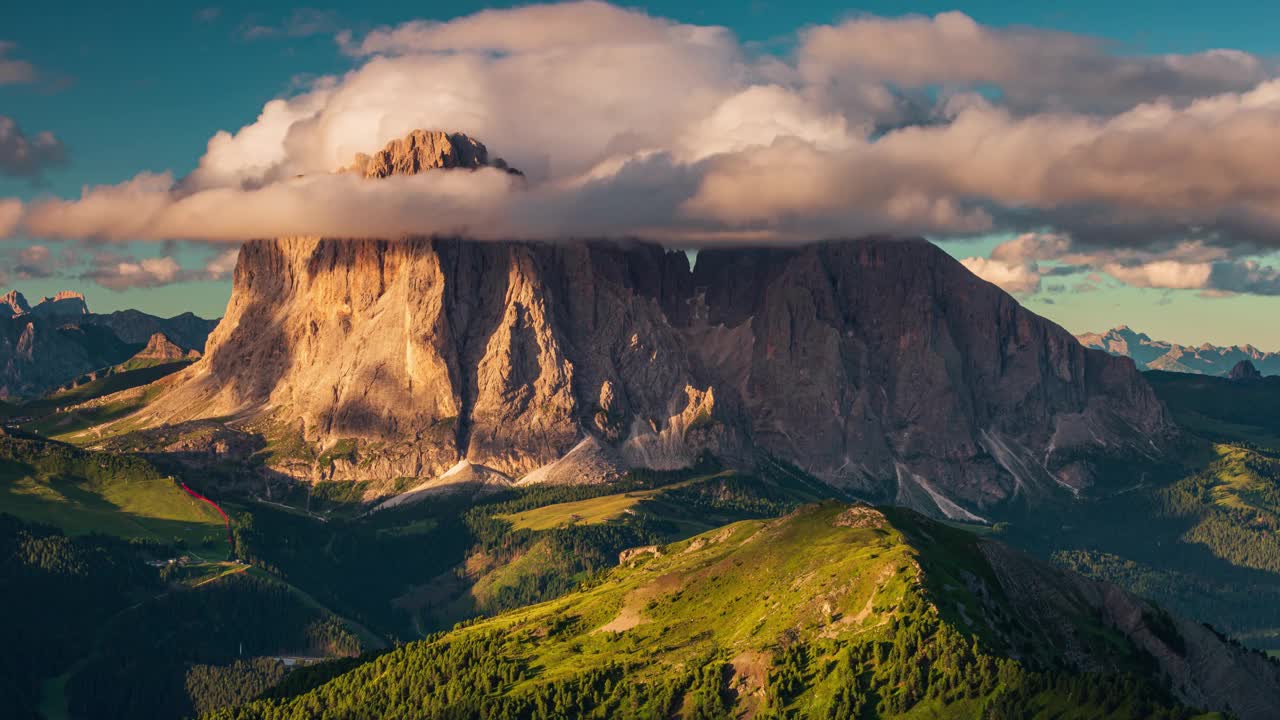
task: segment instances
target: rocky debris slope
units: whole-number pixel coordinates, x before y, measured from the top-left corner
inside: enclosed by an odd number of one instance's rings
[[[138,419],[156,425],[195,418],[234,416],[262,427],[287,428],[317,453],[343,442],[359,449],[299,474],[310,479],[438,478],[462,460],[515,479],[595,480],[630,466],[664,469],[687,466],[705,451],[746,466],[767,453],[871,499],[899,502],[950,517],[974,519],[1009,501],[1087,488],[1098,479],[1097,463],[1160,454],[1175,433],[1168,414],[1129,360],[1085,349],[1067,331],[1035,315],[924,240],[865,239],[823,242],[790,249],[704,249],[692,269],[686,254],[639,242],[477,242],[455,239],[364,240],[287,238],[248,242],[241,251],[226,317],[211,336],[205,359],[165,381],[168,391]]]

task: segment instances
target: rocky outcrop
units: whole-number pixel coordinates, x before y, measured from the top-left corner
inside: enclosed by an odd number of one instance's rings
[[[1226,377],[1239,362],[1248,361],[1264,375],[1280,375],[1280,353],[1263,351],[1251,345],[1217,346],[1207,343],[1196,346],[1187,346],[1154,339],[1127,326],[1120,326],[1104,333],[1087,333],[1076,336],[1084,346],[1132,358],[1140,369],[1210,375]]]
[[[630,465],[664,469],[688,466],[704,451],[745,467],[767,453],[870,499],[899,502],[949,517],[980,518],[1009,502],[1086,489],[1098,480],[1097,463],[1160,453],[1175,431],[1165,410],[1129,360],[1084,349],[1068,332],[1030,312],[926,241],[877,239],[826,242],[788,249],[703,250],[692,269],[686,254],[643,243],[474,242],[454,239],[359,240],[288,238],[248,242],[241,251],[226,317],[210,338],[206,358],[164,382],[168,390],[136,420],[156,425],[194,418],[233,416],[248,424],[296,428],[317,453],[340,442],[354,443],[356,460],[309,476],[316,479],[433,478],[464,460],[516,480],[590,481],[604,479]]]
[[[462,133],[449,133],[442,131],[415,130],[404,138],[391,141],[384,149],[370,156],[362,153],[357,154],[352,165],[341,170],[371,179],[384,178],[393,175],[413,175],[435,169],[478,169],[484,167],[493,167],[518,175],[523,173],[510,167],[500,158],[490,161],[487,149],[484,144]]]
[[[1242,360],[1234,366],[1228,374],[1228,379],[1238,382],[1246,382],[1260,380],[1264,377],[1251,362],[1247,360]]]
[[[172,362],[184,360],[196,360],[202,355],[198,350],[183,348],[172,342],[163,332],[157,332],[150,337],[146,346],[129,360]]]

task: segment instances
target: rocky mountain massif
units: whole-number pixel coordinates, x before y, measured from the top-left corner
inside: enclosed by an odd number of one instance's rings
[[[173,354],[174,349],[186,359],[199,354],[217,321],[203,319],[188,313],[165,319],[132,310],[101,314],[90,313],[83,295],[65,290],[32,306],[19,292],[11,291],[0,298],[0,398],[18,399],[35,397],[66,385],[81,376],[128,361],[141,351],[145,356],[140,360],[156,360],[159,353]]]
[[[1165,410],[1130,361],[1083,348],[1068,332],[1032,313],[924,240],[867,239],[825,242],[786,249],[707,249],[691,268],[687,254],[640,242],[476,242],[454,239],[368,240],[287,238],[248,242],[241,251],[226,317],[210,337],[205,359],[164,381],[160,398],[128,423],[155,427],[204,418],[234,418],[233,425],[299,452],[272,456],[274,469],[305,479],[432,480],[467,466],[514,481],[587,482],[605,480],[627,467],[678,468],[709,452],[739,466],[777,458],[866,497],[909,505],[939,515],[972,520],[1005,503],[1090,488],[1099,462],[1158,454],[1176,432]]]
[[[1219,376],[1225,377],[1241,362],[1248,361],[1263,375],[1280,375],[1280,353],[1266,352],[1249,345],[1225,347],[1205,343],[1196,348],[1153,339],[1126,326],[1120,326],[1104,333],[1089,333],[1078,335],[1079,341],[1087,347],[1106,351],[1110,354],[1131,357],[1141,370],[1158,370]]]

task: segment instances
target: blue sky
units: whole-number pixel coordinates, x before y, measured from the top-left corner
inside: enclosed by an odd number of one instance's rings
[[[76,197],[83,186],[122,182],[142,170],[171,171],[180,178],[193,170],[212,134],[252,123],[267,100],[297,94],[311,78],[346,72],[364,62],[341,54],[333,37],[340,29],[360,34],[416,19],[448,20],[483,8],[482,3],[365,3],[347,7],[291,8],[249,3],[156,3],[121,9],[98,3],[7,4],[0,12],[0,42],[14,43],[6,58],[29,62],[37,71],[35,82],[0,85],[0,115],[12,118],[28,134],[50,131],[67,147],[67,163],[47,170],[38,181],[0,175],[0,195],[29,201],[46,196]],[[727,26],[752,50],[785,55],[794,49],[797,30],[859,14],[888,16],[961,10],[980,23],[997,28],[1022,24],[1104,38],[1128,54],[1189,53],[1227,47],[1269,57],[1278,54],[1273,29],[1280,21],[1280,5],[1235,1],[1178,5],[1145,1],[1124,3],[1081,2],[1072,4],[1023,2],[910,3],[880,2],[858,4],[754,2],[656,3],[637,5],[651,14],[693,24]],[[1030,307],[1075,331],[1098,330],[1125,323],[1160,337],[1183,342],[1251,343],[1280,350],[1280,327],[1266,319],[1276,317],[1280,302],[1275,296],[1204,297],[1200,291],[1133,287],[1105,281],[1095,293],[1055,293],[1044,289],[1023,299]],[[102,312],[129,306],[166,315],[189,309],[208,316],[220,315],[229,292],[229,281],[195,280],[159,287],[113,291],[76,277],[13,279],[10,285],[33,297],[69,286],[86,292],[93,308]],[[207,244],[140,241],[88,247],[138,258],[173,254],[183,266],[197,266],[220,249]],[[948,241],[943,246],[959,257],[989,254],[1008,234]],[[11,249],[33,243],[21,237],[3,242]]]

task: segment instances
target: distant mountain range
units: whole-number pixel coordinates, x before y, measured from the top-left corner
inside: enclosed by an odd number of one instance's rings
[[[83,294],[65,290],[32,306],[20,292],[10,291],[0,297],[0,399],[18,399],[36,397],[71,383],[81,376],[128,361],[141,353],[139,360],[155,360],[161,355],[188,358],[197,357],[203,351],[206,339],[218,321],[204,319],[188,313],[165,319],[131,309],[102,315],[90,313]]]
[[[1154,339],[1123,325],[1102,333],[1087,333],[1076,336],[1088,348],[1104,350],[1110,354],[1132,358],[1140,370],[1159,370],[1226,377],[1241,361],[1248,361],[1263,375],[1280,375],[1280,353],[1265,352],[1251,345],[1223,347],[1206,343],[1199,346],[1187,346]]]

